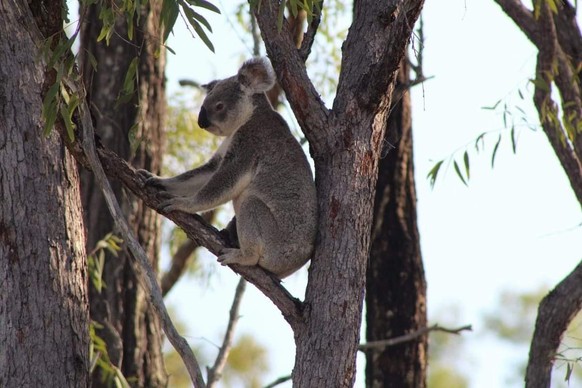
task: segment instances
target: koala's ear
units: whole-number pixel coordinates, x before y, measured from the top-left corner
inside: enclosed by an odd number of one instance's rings
[[[212,81],[207,84],[200,85],[207,93],[211,91],[218,82],[219,81],[216,80]]]
[[[258,57],[249,60],[244,63],[239,71],[237,76],[238,82],[242,85],[244,89],[252,94],[261,93],[268,91],[274,86],[276,79],[275,75],[270,63],[267,58]]]

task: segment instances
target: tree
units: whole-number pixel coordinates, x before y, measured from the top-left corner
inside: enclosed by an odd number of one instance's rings
[[[517,25],[538,50],[536,72],[535,77],[532,81],[535,86],[533,100],[539,115],[541,125],[568,178],[579,203],[582,205],[582,89],[580,62],[582,64],[582,36],[576,20],[576,7],[568,1],[540,0],[534,2],[533,10],[528,9],[520,0],[495,0],[503,10]],[[582,308],[582,262],[540,302],[525,379],[527,387],[549,387],[551,383],[551,370],[563,334],[574,317]],[[558,90],[561,100],[559,104],[554,100],[555,94],[551,93],[554,87]]]
[[[138,5],[135,14],[129,16],[99,3],[83,5],[80,10],[80,62],[89,105],[94,119],[95,131],[104,145],[135,166],[159,173],[163,148],[165,109],[165,51],[160,49],[160,19],[161,1],[152,1]],[[106,341],[110,361],[138,386],[164,386],[167,379],[161,350],[162,340],[160,325],[136,277],[126,248],[115,256],[107,253],[102,276],[106,286],[99,291],[90,286],[91,319],[103,328],[96,333]],[[133,231],[146,250],[153,269],[157,271],[158,263],[160,220],[156,213],[145,206],[116,182],[113,187],[126,219],[130,220]],[[96,183],[92,172],[84,170],[82,174],[82,194],[87,233],[87,248],[91,249],[105,235],[115,229],[114,222],[107,208],[106,202]],[[98,369],[93,378],[93,385],[108,384]],[[113,21],[111,36],[106,39],[98,39]],[[112,21],[102,16],[111,12]]]
[[[42,95],[54,80],[55,73],[47,70],[44,62],[39,59],[46,44],[36,32],[40,30],[45,36],[62,35],[61,2],[12,2],[1,4],[0,45],[0,59],[2,63],[0,74],[0,145],[0,196],[0,277],[2,285],[0,296],[0,385],[6,387],[54,386],[67,387],[86,387],[89,379],[88,282],[78,171],[74,158],[65,149],[64,142],[56,131],[43,137]]]
[[[296,386],[326,386],[343,387],[352,386],[355,378],[355,357],[358,347],[366,271],[370,241],[373,204],[378,168],[396,74],[406,46],[423,4],[422,0],[412,0],[405,3],[386,4],[373,1],[358,2],[354,5],[353,22],[344,45],[341,69],[336,97],[331,110],[325,107],[307,75],[304,64],[319,22],[318,13],[311,14],[311,21],[300,49],[296,49],[285,19],[278,25],[277,9],[282,4],[262,2],[260,7],[254,9],[269,56],[298,121],[308,141],[315,165],[320,215],[317,245],[311,265],[305,301],[301,302],[289,295],[278,282],[259,268],[232,265],[232,268],[258,287],[274,302],[294,331],[297,349],[293,380]],[[111,178],[117,178],[149,206],[156,208],[159,202],[154,189],[143,187],[143,182],[126,162],[104,147],[99,147],[98,152],[104,168]],[[215,254],[232,243],[204,223],[199,217],[179,212],[170,212],[165,215],[184,228],[189,236]],[[86,135],[83,142],[68,141],[69,149],[83,165],[88,165],[86,152],[90,153],[92,138]],[[71,120],[87,134],[93,125],[84,113],[84,99],[79,118],[75,114],[75,109],[67,105],[72,112]],[[71,138],[76,133],[65,115],[66,129],[57,127],[64,138]],[[318,8],[309,2],[308,13]]]
[[[401,63],[385,137],[385,157],[380,159],[379,173],[374,204],[370,257],[367,273],[366,298],[367,317],[366,338],[368,342],[383,340],[411,333],[427,326],[426,309],[426,285],[421,254],[416,214],[416,196],[414,178],[411,120],[411,102],[408,90],[411,86],[409,59],[405,57]],[[426,383],[427,334],[394,346],[367,350],[366,385],[370,387],[424,387]]]

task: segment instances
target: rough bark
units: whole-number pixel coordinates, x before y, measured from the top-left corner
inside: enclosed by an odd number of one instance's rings
[[[81,67],[97,135],[102,143],[138,168],[159,172],[161,161],[165,96],[164,75],[165,59],[164,50],[159,50],[159,13],[162,1],[151,1],[139,9],[141,23],[135,28],[133,41],[128,40],[125,16],[118,17],[109,45],[96,41],[101,29],[98,7],[94,5],[81,9]],[[122,371],[125,377],[135,379],[134,386],[164,386],[167,380],[163,364],[162,341],[160,325],[145,297],[144,291],[139,287],[127,250],[123,250],[116,258],[109,254],[106,258],[103,278],[107,287],[100,293],[90,286],[91,318],[111,329],[99,332],[107,342],[110,358]],[[151,259],[152,267],[157,270],[158,259],[160,221],[157,214],[124,190],[120,183],[113,181],[113,188],[124,213],[142,245]],[[82,191],[88,235],[87,246],[90,250],[104,235],[115,229],[101,191],[96,187],[93,174],[85,170],[82,175]],[[135,57],[139,57],[137,93],[127,102],[120,104],[117,99],[123,94],[122,87],[131,62]],[[134,154],[130,151],[129,132],[132,127],[135,131],[135,138],[141,143]],[[101,378],[98,372],[93,378],[93,387],[102,385]],[[93,70],[89,56],[84,53],[90,53],[97,60],[97,67]]]
[[[45,2],[41,10],[38,3],[29,5],[26,1],[2,2],[0,7],[0,145],[0,260],[0,387],[86,387],[88,383],[89,353],[89,318],[86,257],[78,174],[76,162],[66,150],[56,130],[47,137],[42,134],[44,123],[42,116],[43,93],[54,80],[54,74],[47,72],[40,53],[39,29],[45,37],[59,32],[62,26],[60,2]]]
[[[534,334],[532,338],[527,369],[525,378],[527,387],[539,388],[544,387],[551,387],[551,373],[556,354],[565,330],[573,319],[582,308],[582,262],[545,297],[539,305]]]
[[[372,211],[380,152],[396,73],[412,28],[422,6],[422,1],[380,3],[372,1],[354,3],[353,22],[343,47],[343,55],[337,95],[331,111],[325,108],[307,75],[301,57],[295,47],[286,23],[280,33],[275,25],[277,5],[262,4],[257,17],[269,56],[298,121],[310,144],[312,156],[315,162],[319,209],[319,231],[316,249],[311,263],[305,303],[304,325],[294,330],[297,349],[292,383],[298,387],[319,386],[352,387],[355,376],[355,359],[358,343],[371,229]]]
[[[413,159],[410,95],[408,91],[410,80],[407,58],[402,60],[393,99],[393,105],[386,129],[384,148],[385,157],[380,159],[374,206],[374,219],[372,225],[370,256],[367,272],[366,299],[366,338],[368,342],[377,341],[402,336],[426,327],[426,285],[420,247],[416,213],[416,198]],[[423,388],[426,384],[426,366],[427,334],[395,346],[366,350],[366,386],[373,387]]]
[[[541,126],[565,172],[578,201],[582,207],[582,79],[579,65],[582,57],[582,35],[577,23],[575,7],[568,1],[554,2],[556,10],[552,10],[548,1],[534,1],[534,11],[530,10],[519,0],[495,0],[506,13],[538,49],[533,100],[539,115]],[[582,272],[582,268],[579,264],[540,305],[526,373],[526,387],[549,387],[551,383],[551,371],[560,340],[571,320],[582,308],[580,280]],[[559,94],[560,98],[559,104],[554,97]],[[559,93],[551,93],[555,87]]]

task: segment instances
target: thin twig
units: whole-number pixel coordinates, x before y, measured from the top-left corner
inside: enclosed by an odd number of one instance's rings
[[[156,275],[150,264],[145,252],[131,231],[125,219],[98,157],[94,140],[94,129],[88,106],[84,97],[79,107],[79,113],[83,131],[82,148],[95,175],[97,183],[102,191],[110,212],[121,235],[132,253],[131,257],[135,257],[134,268],[141,285],[145,290],[155,311],[161,322],[164,332],[184,362],[195,387],[205,387],[200,368],[194,354],[186,341],[178,333],[171,320],[164,304],[162,294],[156,279]],[[72,81],[67,79],[66,83],[75,95],[83,95],[82,88]]]
[[[299,55],[305,63],[311,51],[312,46],[321,20],[321,15],[322,11],[317,12],[316,10],[313,10],[314,15],[311,21],[308,25],[307,31],[305,33],[298,51],[299,51]],[[323,0],[320,5],[320,9],[323,10]]]
[[[381,350],[388,347],[414,340],[419,337],[433,331],[444,332],[454,334],[459,334],[463,331],[472,331],[472,325],[467,325],[453,329],[442,327],[437,324],[432,325],[432,326],[419,329],[411,333],[389,339],[369,342],[364,344],[359,345],[358,350],[362,351],[373,350]]]
[[[207,387],[210,388],[216,386],[222,375],[222,372],[226,364],[226,361],[233,343],[234,334],[234,330],[238,321],[240,306],[246,286],[246,280],[242,277],[237,286],[234,297],[229,316],[229,320],[222,345],[220,348],[214,364],[212,367],[207,369],[208,377],[207,381],[208,381]]]
[[[291,380],[293,376],[289,375],[288,376],[284,376],[277,379],[271,383],[264,387],[265,388],[272,388],[278,385],[286,382]]]

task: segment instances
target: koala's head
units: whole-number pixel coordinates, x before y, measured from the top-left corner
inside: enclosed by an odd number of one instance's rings
[[[216,135],[223,136],[229,136],[247,122],[254,110],[253,95],[264,93],[272,88],[275,82],[275,76],[270,64],[266,58],[253,58],[243,64],[236,76],[212,82],[202,86],[207,90],[207,95],[204,101],[198,117],[199,126]]]

